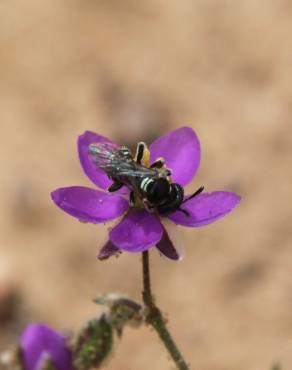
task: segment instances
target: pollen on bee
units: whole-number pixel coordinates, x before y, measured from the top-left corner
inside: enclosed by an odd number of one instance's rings
[[[146,144],[145,145],[144,152],[143,154],[142,163],[145,167],[149,167],[150,165],[150,152]]]

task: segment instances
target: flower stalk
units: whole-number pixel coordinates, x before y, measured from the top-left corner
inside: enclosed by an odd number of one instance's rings
[[[142,254],[143,276],[143,290],[142,294],[144,303],[147,309],[146,322],[153,327],[158,334],[165,347],[172,358],[176,365],[179,370],[188,370],[190,369],[183,357],[166,326],[166,321],[163,316],[160,310],[156,305],[151,289],[150,271],[149,262],[149,252],[145,250]]]

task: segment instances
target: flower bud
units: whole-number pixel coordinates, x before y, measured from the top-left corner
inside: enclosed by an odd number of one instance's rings
[[[103,315],[98,319],[94,319],[90,321],[87,325],[82,331],[79,337],[75,346],[74,353],[74,367],[78,370],[87,370],[91,368],[99,368],[112,349],[113,341],[113,336],[112,327],[105,315]]]
[[[47,326],[42,324],[33,324],[28,326],[21,336],[20,347],[20,360],[22,363],[23,370],[72,370],[72,355],[70,350],[67,345],[67,339]]]
[[[99,298],[95,299],[94,302],[98,304],[106,305],[109,309],[108,316],[113,328],[116,330],[118,336],[120,337],[125,326],[125,325],[129,325],[133,327],[137,327],[143,322],[144,318],[141,305],[132,300],[117,294],[109,294]]]

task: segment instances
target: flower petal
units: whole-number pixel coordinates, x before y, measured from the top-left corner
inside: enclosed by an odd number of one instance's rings
[[[180,261],[184,258],[185,254],[184,236],[181,232],[182,229],[165,217],[160,219],[164,229],[164,232],[162,238],[156,245],[157,248],[162,255],[172,260]]]
[[[98,186],[103,189],[107,189],[112,184],[112,180],[109,179],[106,173],[95,164],[91,159],[88,152],[90,144],[95,143],[106,143],[115,144],[105,137],[94,133],[89,131],[85,131],[84,134],[80,135],[78,139],[78,149],[80,162],[82,166],[84,171],[91,181]],[[127,193],[128,189],[124,186],[118,193]]]
[[[166,166],[172,170],[172,177],[173,181],[183,186],[189,183],[195,174],[199,166],[200,160],[200,143],[198,138],[192,128],[188,127],[182,127],[166,135],[159,138],[150,145],[151,163],[152,163],[159,157],[163,157],[166,162]]]
[[[129,206],[128,201],[121,196],[80,186],[71,186],[73,187],[60,188],[52,192],[51,196],[56,205],[67,213],[81,221],[95,223],[104,223],[120,216],[126,212]]]
[[[182,212],[178,211],[168,217],[176,223],[182,225],[189,227],[197,227],[206,225],[211,223],[223,217],[230,212],[238,205],[240,201],[240,197],[236,194],[232,192],[216,191],[218,192],[204,193],[199,195],[188,201],[180,207],[189,212],[189,217]]]
[[[72,356],[66,344],[66,338],[62,336],[47,326],[42,324],[31,324],[24,332],[21,337],[21,347],[25,370],[36,370],[41,368],[45,360],[50,359],[58,370],[72,370]]]
[[[110,240],[105,243],[105,244],[101,249],[97,257],[99,260],[103,260],[107,259],[112,256],[114,255],[118,255],[118,254],[120,251],[119,247],[118,249]]]
[[[119,224],[112,229],[109,235],[111,240],[118,248],[132,252],[141,252],[150,248],[159,242],[163,233],[163,228],[157,216],[144,210],[131,209],[129,212]]]
[[[162,254],[170,259],[174,260],[178,260],[181,258],[180,257],[175,247],[166,230],[165,229],[163,235],[161,239],[156,245],[157,248]]]

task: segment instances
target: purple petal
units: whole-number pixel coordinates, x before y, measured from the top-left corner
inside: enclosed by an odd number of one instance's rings
[[[81,221],[95,223],[104,223],[114,219],[124,214],[127,210],[129,206],[128,201],[121,196],[80,186],[74,186],[72,187],[60,188],[52,192],[51,195],[53,200],[57,206],[67,213]]]
[[[163,157],[166,162],[166,166],[172,170],[172,177],[173,181],[183,186],[189,183],[195,174],[199,166],[200,160],[200,145],[199,140],[192,128],[188,127],[182,127],[166,135],[159,138],[150,145],[151,159],[151,163],[155,161],[159,157]]]
[[[110,240],[106,242],[106,243],[101,249],[97,257],[99,260],[103,260],[107,259],[112,256],[115,255],[117,255],[120,251],[119,247],[118,249]]]
[[[171,220],[178,224],[189,227],[197,227],[206,225],[211,223],[223,217],[230,212],[238,205],[240,201],[240,197],[236,194],[232,192],[217,191],[219,192],[204,193],[199,195],[182,205],[181,207],[189,212],[189,217],[182,212],[178,211],[168,217],[171,219]]]
[[[31,324],[24,332],[21,337],[21,347],[25,370],[39,370],[46,359],[50,359],[58,370],[72,370],[72,361],[71,354],[66,344],[66,338],[56,332],[45,325],[39,324]]]
[[[89,131],[83,133],[85,134],[80,135],[78,139],[78,146],[79,158],[84,171],[91,181],[98,186],[103,189],[107,189],[113,183],[108,177],[106,173],[95,164],[92,161],[89,155],[88,149],[90,144],[95,143],[108,143],[116,145],[111,141],[105,137],[102,136]],[[123,187],[119,192],[127,193],[127,188]]]
[[[163,233],[163,228],[157,216],[144,210],[137,210],[131,209],[129,212],[121,222],[110,231],[110,239],[118,248],[132,252],[141,252],[150,248],[159,242]]]
[[[157,248],[162,254],[170,259],[174,260],[178,260],[181,258],[180,257],[171,239],[166,230],[165,229],[163,235],[161,239],[156,245]]]

